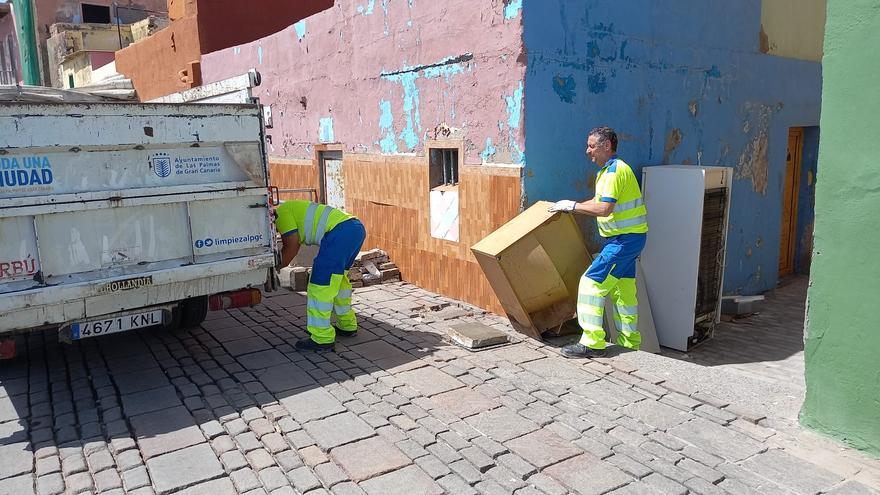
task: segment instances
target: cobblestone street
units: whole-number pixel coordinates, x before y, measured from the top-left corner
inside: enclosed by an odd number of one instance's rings
[[[687,356],[628,353],[597,361],[571,361],[560,357],[555,347],[519,337],[509,329],[507,321],[403,283],[357,290],[354,300],[362,321],[358,337],[337,342],[337,353],[301,354],[293,349],[295,339],[305,337],[305,298],[298,293],[278,292],[253,309],[211,313],[201,329],[177,332],[146,331],[83,341],[73,345],[60,345],[51,333],[33,334],[17,360],[0,364],[0,494],[122,493],[257,494],[537,494],[861,494],[880,493],[880,463],[796,428],[788,402],[774,410],[771,397],[724,396],[724,379],[693,378],[678,368],[683,361],[691,369],[713,368],[715,377],[732,366],[743,380],[759,378],[772,356],[745,353],[737,360],[714,363],[711,346],[752,339],[735,329]],[[470,352],[444,341],[447,326],[462,322],[480,322],[512,333],[514,344],[480,352]],[[779,342],[791,338],[779,336],[780,341],[763,344],[784,354],[778,380],[790,382],[802,357]],[[750,323],[755,328],[768,324],[760,316]]]

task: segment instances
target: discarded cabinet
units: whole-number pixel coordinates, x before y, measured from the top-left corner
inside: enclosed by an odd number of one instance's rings
[[[472,247],[473,252],[516,330],[539,340],[543,332],[557,330],[566,322],[576,316],[576,301],[579,279],[591,261],[579,227],[571,214],[549,213],[550,202],[539,202]]]

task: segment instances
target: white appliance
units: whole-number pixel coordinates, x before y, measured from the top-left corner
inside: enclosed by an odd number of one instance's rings
[[[684,351],[710,337],[720,319],[729,212],[733,169],[728,167],[709,167],[678,165],[644,167],[642,186],[648,212],[649,233],[641,261],[659,343],[663,346]]]

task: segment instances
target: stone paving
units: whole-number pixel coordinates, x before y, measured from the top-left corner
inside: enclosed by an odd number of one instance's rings
[[[664,386],[689,395],[695,394],[706,402],[737,410],[743,414],[754,413],[767,417],[764,423],[772,423],[773,428],[788,430],[797,429],[798,416],[804,397],[804,329],[805,305],[808,282],[807,277],[798,277],[776,290],[769,292],[760,313],[730,322],[721,322],[713,338],[687,352],[664,349],[661,356],[644,353],[620,353],[615,359],[641,371],[653,374],[664,380]]]
[[[473,354],[443,340],[448,324],[478,321],[510,332],[507,322],[406,284],[358,290],[354,298],[363,324],[358,336],[338,343],[336,354],[299,354],[291,344],[304,335],[305,298],[297,293],[278,293],[254,309],[212,313],[201,328],[183,332],[152,331],[122,334],[61,346],[50,333],[32,333],[21,358],[0,364],[0,494],[122,493],[143,494],[441,494],[718,494],[880,494],[880,463],[801,431],[781,432],[763,412],[748,409],[703,390],[686,390],[672,380],[632,365],[631,353],[595,361],[570,361],[559,357],[557,348],[514,335],[514,344]],[[438,318],[425,309],[446,307]]]

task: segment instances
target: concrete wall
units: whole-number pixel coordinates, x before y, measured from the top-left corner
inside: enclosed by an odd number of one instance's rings
[[[49,64],[53,69],[50,74],[52,86],[60,88],[70,88],[69,76],[74,75],[75,88],[90,83],[92,69],[96,69],[114,60],[114,54],[119,46],[119,39],[126,46],[133,42],[132,28],[128,25],[118,27],[102,24],[72,24],[58,23],[51,26],[51,37],[46,41]],[[101,65],[92,65],[93,61]]]
[[[880,93],[874,90],[880,71],[876,49],[880,44],[880,3],[876,0],[851,0],[829,3],[825,49],[822,130],[819,160],[819,179],[816,192],[816,235],[808,303],[806,349],[806,398],[801,415],[801,423],[880,456],[880,368],[877,364],[880,351],[880,334],[877,330],[877,312],[874,306],[880,274],[876,247],[880,241],[880,223],[877,218],[877,206],[880,202],[880,177],[877,173],[876,161],[880,150],[876,136],[876,116],[880,109]]]
[[[518,213],[521,200],[521,168],[524,146],[522,97],[524,72],[519,11],[512,12],[501,2],[490,0],[451,0],[443,2],[384,2],[380,0],[340,0],[333,8],[255,42],[203,56],[202,72],[206,83],[258,68],[264,82],[257,92],[264,104],[271,105],[274,119],[270,151],[273,156],[273,182],[283,187],[318,187],[316,145],[334,141],[344,153],[346,207],[365,221],[368,232],[368,246],[387,249],[407,280],[493,310],[501,310],[468,247]],[[426,142],[437,138],[461,142],[463,153],[460,185],[460,242],[435,239],[430,235],[428,161],[425,155]]]
[[[761,51],[772,55],[820,62],[822,57],[826,10],[826,0],[762,0],[761,21],[762,29],[760,37]]]
[[[777,279],[783,180],[789,126],[817,126],[820,106],[821,66],[817,63],[760,54],[761,1],[685,0],[670,1],[638,0],[623,3],[610,0],[549,0],[522,3],[528,64],[525,85],[526,166],[524,187],[528,201],[592,197],[595,168],[584,155],[585,133],[596,125],[612,125],[621,135],[620,155],[638,170],[644,166],[664,164],[695,164],[733,166],[735,170],[725,287],[726,293],[757,294],[775,286]]]

